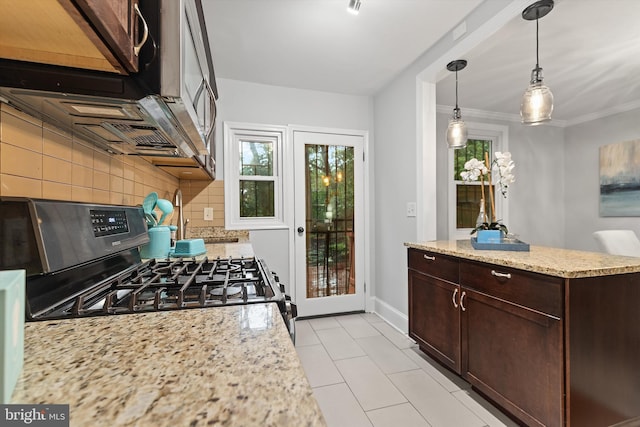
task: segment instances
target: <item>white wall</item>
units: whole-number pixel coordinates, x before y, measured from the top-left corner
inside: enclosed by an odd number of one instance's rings
[[[416,94],[415,71],[409,71],[395,81],[376,96],[374,121],[376,138],[374,166],[375,192],[374,210],[376,214],[375,221],[375,232],[376,240],[373,275],[375,282],[376,311],[402,329],[402,314],[406,316],[408,300],[406,249],[403,242],[416,240],[417,217],[406,217],[406,202],[416,202],[417,175],[416,168]]]
[[[369,140],[373,141],[372,110],[372,101],[371,97],[348,95],[266,85],[227,79],[216,79],[220,97],[218,104],[218,125],[216,131],[216,174],[220,180],[223,176],[223,122],[228,121],[275,125],[297,125],[369,131]],[[291,269],[290,260],[290,232],[293,228],[293,224],[289,224],[289,228],[285,230],[255,230],[250,232],[250,239],[257,257],[264,258],[270,268],[278,273],[282,282],[286,284],[289,293],[289,286],[293,285],[293,278],[290,274]]]
[[[640,128],[638,124],[639,109],[631,111],[602,118],[566,128],[564,179],[566,191],[565,203],[566,207],[566,246],[573,249],[599,251],[597,245],[592,236],[593,231],[604,229],[632,229],[640,236],[640,217],[599,217],[599,146],[640,139]]]

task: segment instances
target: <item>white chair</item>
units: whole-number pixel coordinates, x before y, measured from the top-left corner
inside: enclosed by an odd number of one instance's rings
[[[593,233],[594,237],[603,251],[610,254],[619,255],[640,257],[640,240],[633,230],[601,230]]]

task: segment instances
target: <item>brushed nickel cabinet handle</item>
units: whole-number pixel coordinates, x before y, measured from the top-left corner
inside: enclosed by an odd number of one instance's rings
[[[455,288],[454,292],[452,296],[452,301],[455,308],[458,308],[458,304],[456,302],[456,296],[458,292],[458,288]]]
[[[133,48],[135,56],[139,56],[140,51],[142,47],[148,39],[148,26],[139,8],[137,2],[134,6],[134,10],[136,14],[140,19],[142,23],[143,27],[143,31],[142,40],[137,44]]]
[[[460,306],[462,311],[466,311],[466,309],[464,305],[464,299],[466,295],[466,293],[467,292],[463,291],[460,298]]]
[[[430,260],[432,261],[436,259],[435,256],[429,256],[425,254],[423,256],[425,259]]]
[[[496,272],[495,270],[491,270],[491,274],[496,277],[509,279],[511,278],[511,274],[509,273],[504,273]]]

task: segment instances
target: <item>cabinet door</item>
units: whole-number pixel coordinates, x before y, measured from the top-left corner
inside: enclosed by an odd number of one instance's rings
[[[84,13],[106,44],[109,50],[108,52],[103,52],[107,57],[113,54],[118,62],[122,64],[128,72],[138,72],[138,55],[135,48],[137,41],[137,33],[136,29],[138,20],[135,10],[138,0],[74,0],[75,4]],[[96,42],[96,46],[100,46],[100,42]]]
[[[460,313],[458,307],[458,301],[460,290],[458,285],[410,270],[409,275],[409,335],[417,341],[421,349],[458,373],[460,373]]]
[[[85,0],[27,1],[0,0],[0,26],[3,36],[0,45],[0,58],[122,74],[137,71],[138,61],[133,52],[137,34],[138,19],[133,11],[138,0]]]
[[[462,287],[460,306],[462,311],[462,373],[465,378],[482,392],[529,425],[562,426],[564,399],[562,335],[562,321],[557,318]]]

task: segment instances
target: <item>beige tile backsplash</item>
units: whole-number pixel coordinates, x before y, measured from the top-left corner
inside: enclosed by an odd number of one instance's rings
[[[224,227],[224,187],[222,181],[197,181],[179,180],[136,156],[110,155],[75,137],[5,104],[0,102],[0,196],[15,196],[111,204],[133,205],[141,204],[147,194],[155,190],[161,198],[172,200],[176,189],[181,187],[184,203],[184,218],[190,218],[189,226],[198,227]],[[204,207],[213,207],[214,221],[204,221]],[[173,223],[178,219],[174,214]]]
[[[223,181],[215,181],[211,182],[190,180],[192,181],[182,180],[181,185],[185,206],[183,210],[184,217],[190,219],[189,226],[194,227],[205,227],[209,226],[216,227],[224,227],[224,188]],[[204,221],[204,209],[207,207],[213,208],[213,221]]]

